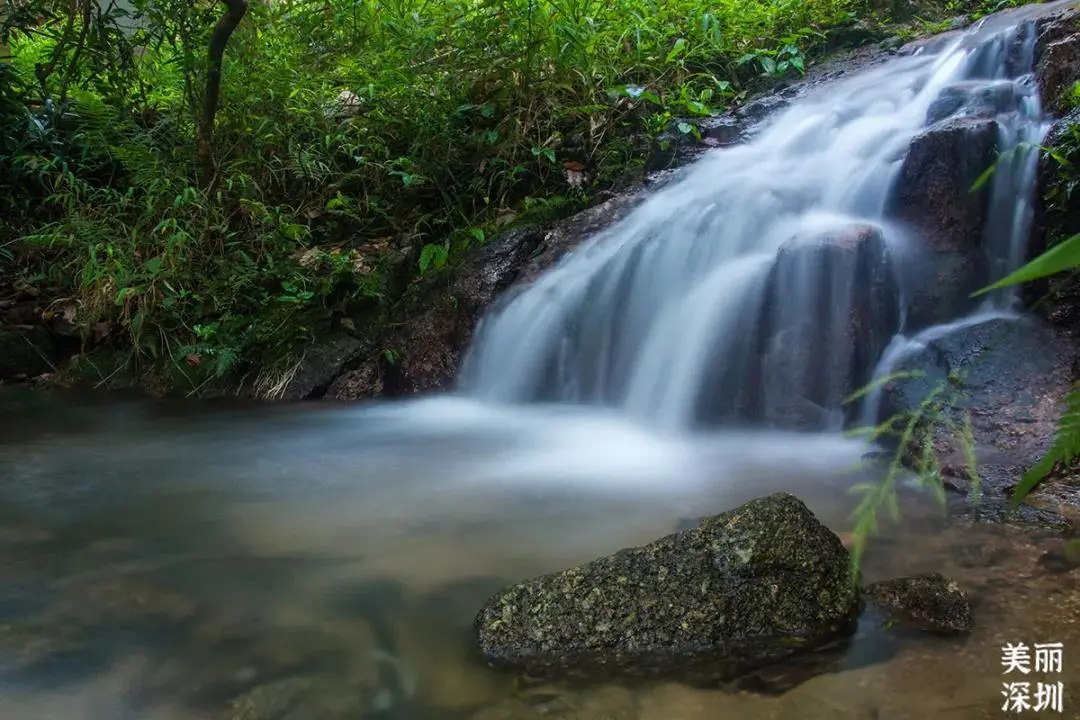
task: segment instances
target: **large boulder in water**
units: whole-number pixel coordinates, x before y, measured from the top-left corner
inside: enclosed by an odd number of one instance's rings
[[[987,266],[982,240],[989,209],[989,182],[977,187],[977,181],[994,164],[999,127],[994,119],[973,116],[946,119],[930,127],[914,139],[903,162],[887,203],[886,214],[889,219],[899,221],[910,233],[914,251],[902,262],[908,301],[906,324],[908,330],[915,330],[962,316],[975,307],[969,295],[984,282]]]
[[[693,528],[560,572],[509,587],[490,599],[476,617],[475,627],[481,652],[491,666],[525,672],[539,678],[679,677],[700,683],[732,678],[850,635],[858,612],[858,592],[852,580],[850,558],[837,536],[821,524],[801,500],[780,492],[707,519]]]
[[[784,427],[820,427],[824,418],[820,413],[828,409],[837,410],[844,397],[861,387],[869,378],[880,355],[900,326],[900,295],[889,249],[881,229],[868,224],[853,224],[840,228],[793,239],[780,248],[768,282],[763,319],[765,334],[760,376],[757,380],[763,400],[765,422]]]
[[[950,118],[925,130],[914,139],[903,162],[888,202],[888,217],[904,222],[916,232],[921,246],[939,253],[971,251],[979,247],[987,215],[989,196],[985,191],[972,191],[974,183],[994,164],[998,133],[997,123],[992,119],[973,117]]]

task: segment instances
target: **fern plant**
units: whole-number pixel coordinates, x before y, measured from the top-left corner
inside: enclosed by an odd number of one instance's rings
[[[969,413],[956,411],[963,396],[958,378],[950,377],[930,391],[913,410],[893,415],[875,426],[852,429],[849,434],[877,443],[896,447],[880,481],[855,484],[848,490],[861,497],[850,518],[853,524],[851,551],[853,570],[857,570],[871,537],[878,534],[882,512],[894,523],[901,521],[897,485],[901,477],[913,473],[918,487],[931,493],[938,506],[944,509],[946,498],[941,468],[934,445],[936,438],[953,437],[963,453],[970,497],[976,502],[982,494],[974,449],[974,435]],[[924,376],[922,372],[898,372],[876,380],[845,398],[845,404],[854,403],[894,382],[915,379]]]

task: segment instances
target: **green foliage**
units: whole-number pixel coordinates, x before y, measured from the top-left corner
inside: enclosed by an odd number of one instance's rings
[[[944,507],[946,500],[941,468],[934,443],[951,437],[963,453],[970,498],[977,501],[982,493],[974,450],[974,435],[969,413],[958,410],[962,396],[957,378],[950,378],[927,394],[914,410],[894,415],[875,426],[852,429],[849,434],[894,449],[879,481],[855,484],[849,490],[860,498],[851,516],[853,526],[851,552],[853,567],[858,568],[869,541],[879,530],[882,512],[893,523],[901,521],[897,483],[902,478],[911,478],[920,489],[930,492],[939,506]],[[922,377],[922,372],[900,372],[878,379],[848,397],[844,402],[853,403],[891,383]]]
[[[0,70],[0,270],[54,304],[56,312],[85,335],[129,348],[135,364],[168,365],[195,386],[248,365],[290,356],[340,319],[383,313],[418,276],[450,265],[501,227],[580,206],[595,192],[638,178],[655,148],[700,133],[695,121],[737,102],[756,86],[802,73],[810,59],[827,49],[830,33],[872,13],[865,0],[613,0],[369,0],[290,0],[253,4],[228,45],[213,150],[214,182],[201,182],[194,140],[206,77],[206,47],[221,6],[172,0],[134,0],[129,11],[90,0],[12,0],[0,18],[0,47],[9,43],[13,59]]]
[[[973,296],[981,295],[995,290],[1045,278],[1058,273],[1068,271],[1080,266],[1080,234],[1070,237],[1049,249],[1006,277],[974,293]]]

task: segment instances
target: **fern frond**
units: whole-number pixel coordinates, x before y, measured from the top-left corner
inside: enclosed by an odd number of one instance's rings
[[[1076,384],[1065,398],[1065,410],[1059,422],[1055,437],[1044,457],[1023,475],[1021,481],[1014,489],[1011,503],[1014,508],[1020,505],[1031,490],[1044,480],[1059,462],[1067,465],[1080,455],[1080,384]]]

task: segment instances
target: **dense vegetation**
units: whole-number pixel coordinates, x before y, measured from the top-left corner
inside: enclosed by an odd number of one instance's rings
[[[698,133],[693,121],[739,101],[758,84],[803,73],[807,63],[837,45],[856,23],[881,30],[904,2],[871,7],[866,0],[367,0],[283,0],[266,3],[157,0],[19,0],[0,7],[0,84],[0,278],[0,299],[33,297],[53,330],[79,347],[108,348],[86,366],[101,377],[151,370],[170,388],[189,393],[241,369],[287,363],[303,345],[335,328],[363,333],[364,322],[381,316],[422,274],[437,271],[505,226],[582,205],[598,191],[635,181],[673,138]],[[1010,2],[929,3],[928,22],[963,10],[987,12]]]

